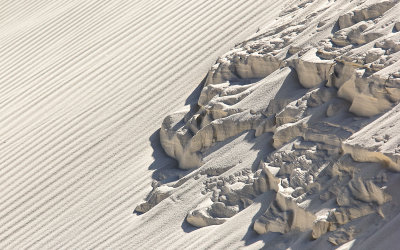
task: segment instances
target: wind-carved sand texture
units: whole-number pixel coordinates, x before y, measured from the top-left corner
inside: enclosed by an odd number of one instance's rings
[[[196,0],[54,1],[0,1],[0,249],[333,249],[397,249],[400,234],[399,115],[400,4],[396,1],[350,0]]]
[[[136,207],[137,212],[146,213],[166,199],[176,199],[191,183],[199,183],[196,198],[202,201],[187,212],[186,222],[198,228],[215,225],[214,233],[226,223],[240,224],[240,215],[259,202],[263,206],[254,216],[250,226],[265,242],[265,247],[270,249],[297,247],[302,249],[329,248],[347,243],[344,248],[356,247],[398,214],[397,174],[400,170],[400,143],[397,126],[400,95],[400,24],[399,20],[400,4],[396,1],[303,1],[296,8],[292,1],[273,23],[266,26],[255,35],[219,58],[206,76],[197,103],[189,105],[165,118],[160,129],[161,146],[169,156],[177,160],[182,175],[171,181],[162,178],[154,181],[152,190],[144,202]],[[275,238],[267,237],[261,235],[273,234]]]

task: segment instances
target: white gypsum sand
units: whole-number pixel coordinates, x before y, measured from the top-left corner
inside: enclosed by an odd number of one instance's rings
[[[0,249],[88,249],[206,249],[246,248],[257,249],[374,249],[396,247],[400,196],[398,192],[400,167],[397,130],[400,77],[400,3],[396,1],[330,1],[192,1],[74,2],[3,3],[0,29],[1,87],[0,166]]]

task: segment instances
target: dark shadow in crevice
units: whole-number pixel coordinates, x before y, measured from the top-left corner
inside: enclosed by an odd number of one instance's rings
[[[184,220],[183,221],[181,225],[181,227],[185,233],[190,233],[198,229],[200,228],[198,228],[193,226],[186,221],[186,219]]]
[[[265,193],[260,195],[256,198],[252,201],[254,201],[254,205],[258,203],[262,205],[261,206],[257,213],[252,218],[250,226],[248,228],[247,233],[243,236],[242,240],[245,242],[245,246],[248,246],[253,244],[258,241],[262,240],[266,242],[273,239],[274,238],[278,235],[280,234],[276,233],[271,233],[263,235],[258,234],[253,228],[253,226],[256,220],[265,213],[270,206],[273,201],[274,201],[276,193],[273,191],[269,191]]]
[[[239,79],[230,81],[230,86],[240,85],[243,86],[253,84],[263,79],[264,78],[249,78],[247,79]]]
[[[153,151],[152,155],[154,159],[153,163],[149,166],[148,170],[155,170],[152,175],[153,179],[160,182],[160,184],[163,184],[175,181],[182,175],[185,171],[178,169],[178,162],[174,159],[168,156],[165,152],[161,145],[160,140],[160,133],[159,135],[160,130],[159,129],[153,133],[149,138]]]
[[[193,104],[197,104],[199,98],[202,90],[205,84],[207,78],[207,74],[200,83],[192,92],[187,98],[185,101],[185,105]]]
[[[333,34],[340,30],[339,21],[336,21],[331,31],[331,34]]]

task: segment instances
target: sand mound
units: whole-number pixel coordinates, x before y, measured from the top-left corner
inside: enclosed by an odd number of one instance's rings
[[[155,207],[158,203],[151,199],[161,187],[173,188],[173,192],[163,193],[166,197],[174,197],[174,193],[185,188],[183,184],[190,182],[200,183],[199,194],[204,201],[188,211],[186,221],[196,227],[218,226],[231,221],[233,226],[240,215],[256,203],[261,201],[263,207],[252,219],[251,227],[259,234],[280,233],[272,242],[267,237],[258,236],[272,249],[297,245],[307,248],[347,244],[357,246],[357,242],[371,235],[371,221],[381,228],[385,223],[384,218],[394,218],[399,212],[392,197],[395,187],[394,182],[400,169],[395,131],[396,110],[400,97],[397,92],[400,81],[397,63],[400,54],[398,24],[394,13],[400,10],[396,0],[376,3],[365,3],[356,7],[349,4],[342,14],[337,12],[337,3],[324,4],[308,1],[302,8],[296,9],[280,15],[278,24],[272,24],[252,38],[240,44],[217,60],[207,76],[197,103],[166,117],[162,124],[160,132],[161,144],[167,154],[179,161],[179,167],[189,173],[177,181],[168,182],[153,190],[149,199],[140,206]],[[244,143],[258,144],[257,139],[260,135],[268,138],[261,147],[257,147],[258,156],[245,156],[236,162],[231,152],[223,149],[230,146],[232,139],[242,137],[244,141],[235,143],[241,151],[246,151]],[[265,200],[258,200],[264,193],[271,193]],[[315,11],[305,16],[303,11],[308,8]],[[243,165],[243,158],[251,162]]]

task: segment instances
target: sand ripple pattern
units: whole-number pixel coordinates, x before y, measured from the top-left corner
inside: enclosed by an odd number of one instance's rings
[[[73,249],[134,247],[147,235],[138,228],[151,218],[132,215],[132,208],[149,192],[152,170],[148,169],[153,160],[149,138],[159,127],[164,116],[184,104],[186,98],[197,85],[218,56],[254,32],[260,23],[272,17],[264,14],[280,4],[270,5],[261,0],[217,1],[200,0],[170,1],[151,0],[147,1],[41,1],[4,1],[0,5],[0,249]],[[181,224],[160,230],[159,236],[145,242],[149,248],[157,242],[159,247],[166,246],[172,241],[182,240],[182,233],[165,237],[175,227],[181,229]]]

